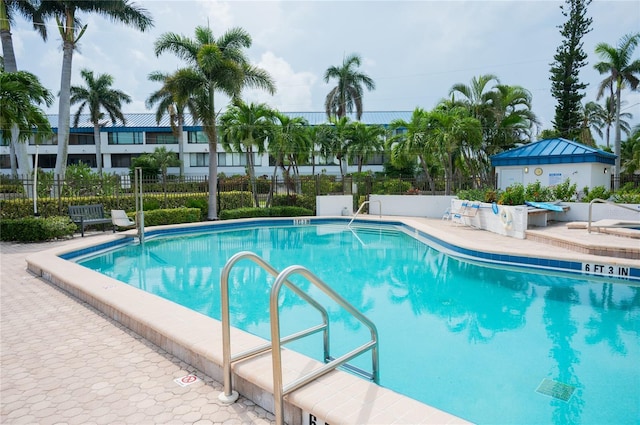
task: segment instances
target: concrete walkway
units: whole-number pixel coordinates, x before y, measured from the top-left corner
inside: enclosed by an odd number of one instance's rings
[[[31,253],[78,240],[70,241],[33,244],[0,243],[0,423],[5,424],[268,424],[275,423],[273,415],[244,398],[229,406],[222,405],[217,398],[223,387],[199,371],[175,358],[92,308],[27,272],[25,257]],[[199,380],[184,387],[173,380],[194,374]],[[103,234],[89,236],[98,241]]]

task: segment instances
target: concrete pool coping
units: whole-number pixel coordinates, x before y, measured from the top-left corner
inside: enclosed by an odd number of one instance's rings
[[[218,382],[222,382],[221,335],[220,322],[62,259],[58,255],[94,245],[95,241],[81,240],[76,243],[34,254],[26,258],[29,270],[69,292],[163,349],[199,369]],[[287,396],[288,406],[285,410],[285,420],[292,425],[302,423],[302,412],[309,412],[331,424],[394,423],[466,423],[461,419],[341,371],[335,371]],[[547,256],[569,260],[609,262],[615,264],[630,264],[634,267],[640,267],[640,261],[587,255],[529,241],[513,240],[486,232],[457,226],[437,220],[410,218],[388,217],[388,221],[401,222],[451,243],[470,248],[517,253],[534,257]],[[271,364],[270,355],[262,355],[234,365],[235,389],[269,411],[273,411]],[[319,363],[289,350],[283,350],[284,382],[288,382],[300,376],[302,372],[317,367]],[[239,352],[265,341],[240,330],[232,329],[232,352]],[[131,233],[123,233],[104,239],[109,240],[131,237]],[[167,228],[190,227],[195,225],[183,226],[167,226]]]

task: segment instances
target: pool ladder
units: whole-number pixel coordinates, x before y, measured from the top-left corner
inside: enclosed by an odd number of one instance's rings
[[[289,266],[280,273],[260,257],[252,252],[244,251],[233,255],[224,266],[221,277],[221,291],[224,391],[219,396],[220,400],[229,404],[237,401],[238,393],[232,389],[232,376],[231,363],[271,350],[272,356],[274,395],[274,415],[278,425],[284,425],[284,396],[298,389],[325,374],[341,366],[351,371],[365,376],[375,382],[379,383],[378,356],[378,334],[375,325],[338,294],[307,269],[298,265]],[[271,342],[256,347],[231,356],[229,300],[229,274],[233,266],[243,258],[254,262],[276,278],[270,292],[270,318]],[[301,275],[326,294],[369,329],[371,336],[371,340],[346,354],[337,358],[331,357],[329,347],[329,328],[328,313],[324,307],[288,279],[293,274]],[[323,332],[324,354],[323,352],[324,365],[286,385],[283,384],[281,351],[282,345],[319,332]],[[280,337],[280,324],[278,299],[282,285],[286,286],[317,310],[321,314],[323,323],[285,337]],[[372,354],[372,370],[370,374],[346,363],[369,349]]]

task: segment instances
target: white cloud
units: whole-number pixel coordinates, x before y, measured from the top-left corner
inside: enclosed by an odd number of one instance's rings
[[[304,71],[298,72],[294,71],[289,63],[286,62],[283,58],[277,57],[271,52],[267,52],[262,55],[260,61],[255,65],[265,70],[271,75],[275,82],[278,91],[272,96],[262,90],[247,90],[244,94],[248,101],[261,102],[273,105],[278,105],[276,108],[282,111],[308,111],[315,110],[312,101],[312,94],[311,90],[318,79],[313,73]]]

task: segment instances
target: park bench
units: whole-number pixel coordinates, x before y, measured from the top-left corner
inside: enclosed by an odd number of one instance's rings
[[[113,226],[113,231],[115,232],[115,228],[110,217],[105,217],[104,209],[102,204],[96,204],[92,205],[87,205],[69,206],[69,214],[70,218],[80,229],[82,237],[84,237],[84,231],[86,227],[94,225],[101,225],[104,232],[105,230],[105,225],[110,224]]]

